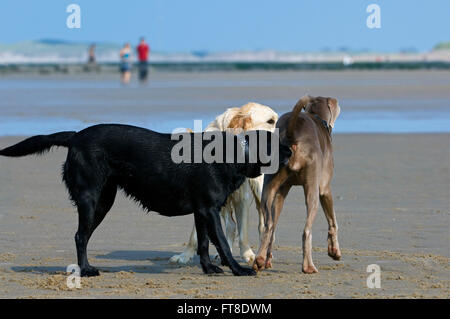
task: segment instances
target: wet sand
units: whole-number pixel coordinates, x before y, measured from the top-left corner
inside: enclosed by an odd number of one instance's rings
[[[323,213],[319,212],[313,228],[313,258],[320,273],[309,276],[301,273],[301,235],[306,216],[302,189],[291,189],[277,229],[273,268],[248,278],[234,277],[226,267],[224,275],[203,276],[197,257],[192,265],[184,267],[169,264],[168,259],[183,250],[193,222],[193,215],[168,219],[155,213],[146,214],[133,202],[121,195],[109,214],[93,235],[89,245],[90,262],[101,269],[101,277],[81,279],[82,289],[69,290],[66,285],[65,266],[77,262],[73,237],[77,227],[77,214],[69,202],[67,193],[61,179],[61,167],[67,152],[61,148],[41,157],[34,156],[16,159],[0,158],[0,298],[94,298],[98,297],[141,298],[417,298],[450,298],[450,245],[448,229],[450,225],[450,134],[368,135],[337,134],[334,138],[336,164],[333,191],[340,232],[339,236],[343,257],[341,261],[333,261],[326,253],[327,226]],[[378,264],[381,268],[381,289],[369,289],[366,285],[368,264]],[[256,209],[252,208],[250,240],[256,250],[258,245]],[[21,139],[20,137],[0,138],[0,149]],[[235,244],[234,255],[238,257],[238,248]]]
[[[291,110],[300,97],[305,94],[336,97],[343,108],[335,129],[336,133],[383,132],[422,132],[450,132],[450,71],[437,71],[419,70],[415,71],[340,71],[230,72],[169,72],[165,73],[151,72],[148,85],[138,85],[134,74],[132,83],[128,86],[120,85],[118,75],[50,75],[46,76],[20,75],[5,76],[0,78],[0,135],[5,136],[43,134],[64,130],[79,130],[94,123],[115,122],[137,125],[164,132],[170,132],[177,127],[192,127],[194,119],[203,120],[204,127],[226,108],[240,106],[252,101],[268,105],[280,114]],[[431,124],[436,120],[441,124],[437,127]]]

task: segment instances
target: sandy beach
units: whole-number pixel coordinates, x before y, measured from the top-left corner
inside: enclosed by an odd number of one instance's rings
[[[0,298],[202,298],[450,298],[450,191],[450,71],[403,71],[287,72],[258,72],[152,73],[148,86],[139,86],[135,81],[128,87],[122,87],[114,75],[65,76],[59,75],[38,76],[14,75],[0,78],[0,149],[27,136],[65,130],[78,130],[93,123],[114,122],[138,125],[165,132],[184,125],[192,127],[194,118],[204,120],[203,126],[228,107],[239,106],[251,101],[267,104],[280,114],[290,110],[303,94],[331,96],[339,99],[342,111],[337,121],[333,142],[335,150],[335,175],[332,186],[344,258],[337,262],[328,257],[326,251],[327,224],[321,209],[313,227],[313,257],[320,273],[313,275],[301,274],[301,236],[306,217],[302,188],[291,189],[276,234],[274,267],[251,278],[235,278],[226,267],[224,275],[203,276],[197,256],[192,265],[184,267],[169,264],[169,257],[183,250],[193,223],[193,215],[168,219],[153,213],[146,214],[134,203],[120,194],[114,207],[92,237],[88,249],[91,264],[100,268],[101,277],[81,279],[82,289],[70,290],[66,284],[66,267],[76,262],[74,235],[77,228],[77,213],[69,201],[67,192],[61,180],[61,167],[67,153],[66,149],[56,149],[42,157],[0,158]],[[381,267],[381,289],[368,289],[366,267],[374,263]],[[250,239],[255,251],[259,247],[256,209],[252,208]],[[240,263],[238,246],[232,251]]]
[[[105,309],[126,309],[115,298],[145,306],[150,317],[155,313],[215,317],[274,314],[279,311],[303,315],[307,304],[318,314],[326,310],[338,315],[337,307],[317,307],[317,303],[337,302],[351,306],[343,313],[365,315],[349,304],[356,303],[373,313],[387,310],[374,307],[374,299],[407,299],[400,312],[412,311],[423,302],[440,303],[450,299],[450,23],[450,1],[282,1],[132,1],[125,4],[102,1],[7,1],[0,4],[0,154],[0,186],[0,301],[46,303],[45,316],[56,308],[48,307],[49,299],[108,299],[112,307],[97,307],[104,317]],[[245,274],[230,259],[216,219],[204,217],[223,202],[227,210],[238,211],[232,254],[240,265],[253,268],[247,241],[258,259],[257,268],[262,267],[262,254],[269,249],[273,254],[270,267],[251,276],[235,276],[228,266],[222,266],[214,245],[210,242],[211,261],[225,272],[205,275],[197,255],[186,265],[193,247],[189,243],[195,215],[167,217],[145,210],[119,188],[111,208],[116,183],[141,200],[144,206],[175,216],[195,209],[204,268],[208,272],[221,272],[209,264],[204,252],[204,227],[236,274]],[[243,174],[253,176],[255,166],[250,164],[277,167],[280,175],[266,179],[266,189],[280,192],[256,200],[259,207],[276,207],[285,196],[282,210],[267,220],[268,231],[275,222],[274,243],[259,239],[260,214],[252,202],[249,221],[240,213],[258,194],[253,184],[225,200]],[[204,137],[214,142],[200,149],[199,139],[179,139],[181,132],[201,133],[213,126],[236,131],[273,128],[277,113],[285,145],[277,146],[278,128],[269,140],[259,135],[256,149],[254,135],[233,140]],[[170,156],[186,165],[174,167],[164,154],[159,132],[178,140]],[[205,170],[185,163],[191,156],[197,164],[200,158],[214,166]],[[304,187],[292,186],[285,197],[286,184],[305,183],[310,210],[308,222]],[[331,190],[338,228],[334,227],[328,184],[332,169]],[[62,178],[64,167],[71,194],[81,209],[81,218]],[[282,166],[288,147],[292,150],[289,167],[296,174]],[[230,163],[232,156],[239,166],[216,167],[218,161]],[[231,236],[233,223],[222,223],[222,229]],[[303,236],[305,240],[305,271],[314,274],[303,274]],[[300,109],[310,115],[287,118]],[[334,168],[330,161],[328,133],[331,139]],[[4,151],[8,147],[34,136],[32,140]],[[34,153],[23,157],[5,157]]]
[[[320,273],[313,275],[301,274],[301,233],[306,217],[303,195],[300,188],[291,190],[277,229],[274,266],[255,277],[244,278],[234,277],[226,267],[224,275],[210,276],[203,275],[197,257],[192,265],[184,267],[169,264],[168,259],[174,254],[182,251],[193,221],[192,215],[174,218],[162,217],[155,213],[146,214],[121,194],[115,205],[90,242],[89,255],[92,264],[101,268],[101,277],[81,279],[82,289],[67,289],[65,267],[77,261],[73,237],[77,226],[77,215],[67,198],[67,193],[60,177],[60,169],[66,155],[66,149],[55,150],[43,157],[31,157],[16,159],[0,158],[0,278],[1,282],[0,297],[25,298],[94,298],[98,297],[141,298],[439,298],[450,298],[449,209],[450,134],[358,135],[345,134],[334,137],[336,164],[333,187],[343,258],[337,262],[328,257],[326,251],[327,224],[321,211],[313,227],[313,257]],[[369,289],[366,285],[368,264],[378,264],[381,268],[381,289]],[[253,207],[250,230],[251,243],[256,249],[258,244],[256,211]],[[0,138],[0,148],[20,140],[20,137]],[[242,264],[236,244],[233,253]]]

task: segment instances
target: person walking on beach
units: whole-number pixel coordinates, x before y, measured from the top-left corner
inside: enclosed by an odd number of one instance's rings
[[[96,46],[95,44],[91,44],[88,51],[88,65],[93,66],[96,64],[96,60],[95,53]]]
[[[87,64],[83,67],[83,71],[88,72],[94,72],[92,71],[98,72],[100,71],[100,67],[97,65],[96,60],[96,56],[95,49],[96,51],[96,46],[95,44],[91,44],[89,47],[88,52],[88,57]]]
[[[136,49],[139,61],[139,79],[142,83],[147,81],[148,71],[148,60],[150,51],[150,47],[149,46],[146,42],[144,37],[141,37],[140,42]]]
[[[122,49],[121,48],[120,55],[121,62],[120,64],[121,80],[123,84],[127,84],[130,82],[131,76],[131,53],[130,44],[126,43]]]

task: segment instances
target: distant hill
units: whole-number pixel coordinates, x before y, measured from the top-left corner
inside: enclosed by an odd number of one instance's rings
[[[450,41],[448,42],[442,42],[438,44],[434,47],[434,50],[450,50]]]
[[[39,63],[56,62],[70,62],[77,63],[87,61],[88,49],[92,43],[72,42],[68,42],[63,40],[53,39],[43,39],[35,41],[26,41],[10,44],[0,44],[0,64],[3,61],[20,63],[23,62]],[[112,43],[96,43],[96,53],[98,61],[118,61],[118,53],[120,49],[120,45]]]

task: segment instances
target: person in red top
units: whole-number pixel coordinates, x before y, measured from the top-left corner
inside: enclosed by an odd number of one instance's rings
[[[150,47],[149,46],[146,42],[144,37],[141,37],[140,42],[136,49],[138,57],[139,63],[139,80],[144,83],[147,79],[148,73],[148,59],[150,51]]]

